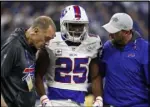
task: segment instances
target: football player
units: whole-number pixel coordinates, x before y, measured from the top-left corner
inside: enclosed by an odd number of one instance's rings
[[[100,85],[101,79],[100,75],[99,74],[99,68],[97,59],[101,54],[102,49],[102,45],[100,37],[97,35],[92,35],[88,33],[88,27],[89,21],[86,13],[84,9],[80,6],[75,5],[72,5],[68,6],[62,11],[60,21],[61,32],[57,32],[56,37],[47,44],[47,46],[39,51],[36,67],[36,82],[37,92],[40,96],[40,100],[42,105],[46,107],[47,106],[70,106],[68,107],[74,106],[78,107],[83,106],[85,99],[85,92],[87,91],[88,83],[88,77],[90,71],[92,87],[93,94],[95,98],[95,101],[92,106],[101,107],[103,106],[103,101],[101,95],[102,86]],[[48,91],[47,95],[46,95],[43,83],[43,76],[45,75],[46,82],[48,86]]]

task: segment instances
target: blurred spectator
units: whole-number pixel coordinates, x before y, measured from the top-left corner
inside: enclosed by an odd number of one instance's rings
[[[103,42],[103,43],[109,38],[107,34],[101,27],[104,23],[107,23],[111,15],[117,12],[126,12],[131,15],[134,20],[134,29],[138,30],[144,37],[146,39],[148,39],[148,3],[146,2],[83,2],[75,1],[65,2],[67,1],[61,2],[57,2],[53,1],[49,2],[34,2],[28,1],[30,2],[1,2],[1,31],[2,36],[7,34],[7,33],[12,31],[14,27],[26,27],[30,26],[31,23],[34,18],[40,15],[46,15],[51,16],[54,20],[59,32],[60,28],[59,21],[61,9],[68,5],[75,4],[77,4],[83,6],[86,10],[88,14],[90,22],[90,32],[93,33],[100,35]]]

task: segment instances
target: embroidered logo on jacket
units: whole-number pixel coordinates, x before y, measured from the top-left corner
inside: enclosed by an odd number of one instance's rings
[[[129,52],[128,57],[135,57],[135,53],[130,53]]]

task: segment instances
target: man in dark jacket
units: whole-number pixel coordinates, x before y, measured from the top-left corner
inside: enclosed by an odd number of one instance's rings
[[[37,18],[36,18],[30,28],[26,30],[21,28],[17,28],[9,37],[1,47],[1,93],[4,100],[8,107],[34,107],[35,105],[36,97],[34,87],[34,76],[35,56],[36,50],[39,49],[45,45],[47,41],[48,41],[54,37],[56,29],[55,25],[53,21],[50,17],[45,16],[41,16]]]

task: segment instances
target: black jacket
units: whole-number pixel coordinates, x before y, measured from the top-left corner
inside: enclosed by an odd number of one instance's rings
[[[35,48],[28,45],[25,36],[25,30],[21,28],[17,28],[9,37],[1,47],[1,92],[5,100],[9,107],[33,107],[35,104],[36,99],[36,95],[34,89],[34,75],[35,57],[36,50]],[[33,88],[29,91],[28,84],[27,79],[27,75],[29,80],[32,80],[28,83],[32,83],[33,84]]]

